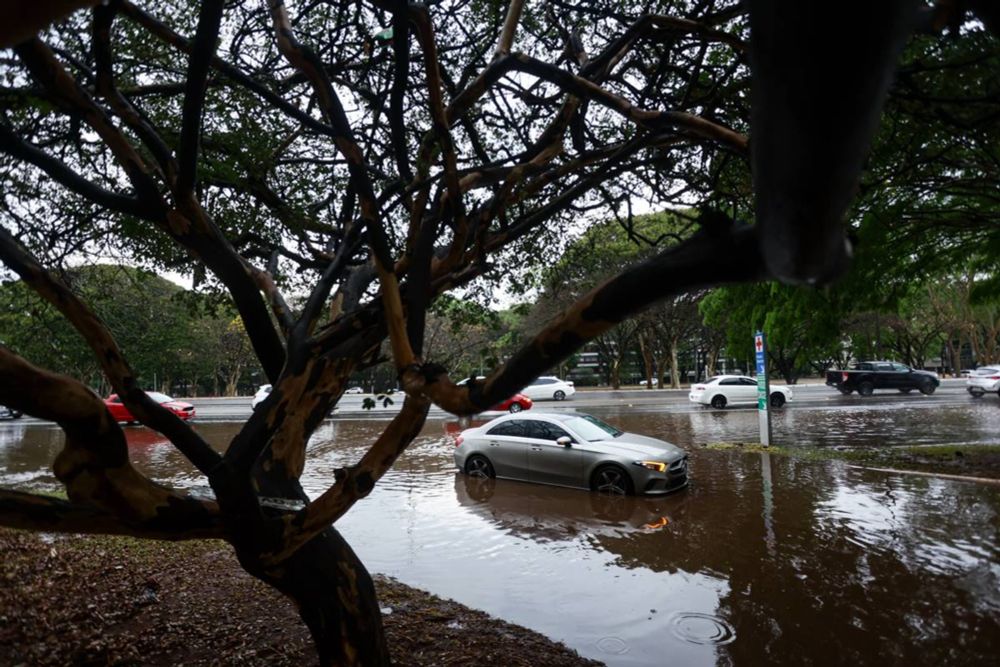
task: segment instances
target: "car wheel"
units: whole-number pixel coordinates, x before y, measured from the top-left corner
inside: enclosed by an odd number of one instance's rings
[[[841,394],[847,396],[847,395],[851,395],[854,391],[852,389],[843,387],[839,387],[838,390]]]
[[[920,393],[927,395],[933,394],[936,389],[936,387],[932,381],[923,382],[919,388]]]
[[[865,396],[869,396],[873,394],[874,387],[873,383],[869,381],[859,383],[858,390],[859,395]]]
[[[778,409],[782,408],[786,404],[786,399],[783,393],[779,392],[775,392],[770,395],[770,407]]]
[[[508,409],[510,413],[516,413],[522,411],[522,407],[519,403],[515,402],[510,405]]]
[[[721,395],[717,395],[712,398],[710,403],[713,408],[719,409],[723,409],[727,406],[727,401],[725,397]]]
[[[485,478],[495,478],[495,472],[493,467],[489,460],[485,457],[480,455],[476,455],[469,457],[466,463],[465,470],[468,475],[472,477]]]
[[[969,390],[969,392],[972,398],[978,399],[983,397],[985,393],[985,392],[981,391],[977,391]]]
[[[909,394],[911,393],[913,389],[911,388],[900,388],[899,391],[904,394]]]
[[[554,400],[559,401],[563,401],[566,397],[565,392],[561,390],[557,390],[553,395]]]
[[[592,490],[602,493],[613,495],[631,495],[633,491],[632,481],[625,470],[616,465],[606,465],[597,469],[594,474],[591,483]]]

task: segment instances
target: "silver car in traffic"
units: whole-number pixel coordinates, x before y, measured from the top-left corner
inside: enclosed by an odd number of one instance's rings
[[[453,460],[460,471],[473,476],[502,478],[587,489],[611,494],[664,494],[684,488],[688,483],[687,454],[678,447],[662,440],[622,431],[590,415],[578,413],[534,413],[529,416],[519,413],[497,418],[479,427],[465,430],[457,437]]]

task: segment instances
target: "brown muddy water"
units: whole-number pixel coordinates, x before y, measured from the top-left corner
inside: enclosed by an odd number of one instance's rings
[[[643,413],[593,410],[621,428],[668,439],[690,449],[693,481],[688,490],[666,498],[607,498],[586,492],[498,480],[479,484],[455,472],[452,457],[454,423],[432,421],[391,472],[338,525],[370,569],[534,629],[611,665],[995,664],[1000,646],[1000,496],[999,487],[863,471],[834,462],[702,450],[696,443],[720,440],[754,440],[755,412]],[[936,411],[914,416],[878,410],[869,415],[787,411],[776,420],[776,437],[803,442],[829,436],[829,444],[997,441],[1000,411],[974,407],[983,413],[971,419]],[[48,468],[63,440],[55,427],[10,423],[0,425],[0,486],[39,489],[57,488]],[[326,422],[313,438],[303,483],[311,495],[319,494],[332,479],[334,469],[357,460],[385,422],[346,420]],[[142,428],[127,428],[132,458],[143,471],[162,482],[194,488],[205,483],[159,435]],[[236,432],[234,424],[204,423],[196,427],[219,448]],[[866,428],[856,429],[849,422],[868,419]],[[913,428],[922,416],[925,428]]]

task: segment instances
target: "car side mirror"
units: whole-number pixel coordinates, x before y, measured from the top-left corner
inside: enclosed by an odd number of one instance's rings
[[[571,446],[573,442],[571,438],[567,436],[563,436],[556,439],[557,444],[561,445],[567,448]]]

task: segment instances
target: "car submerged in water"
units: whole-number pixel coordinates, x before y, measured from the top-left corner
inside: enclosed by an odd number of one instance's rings
[[[681,448],[665,441],[620,430],[590,415],[578,413],[536,413],[529,415],[515,414],[499,417],[479,427],[464,430],[456,439],[454,461],[459,470],[473,477],[501,478],[586,489],[603,493],[626,495],[639,494],[665,494],[682,489],[688,485],[687,455]]]

